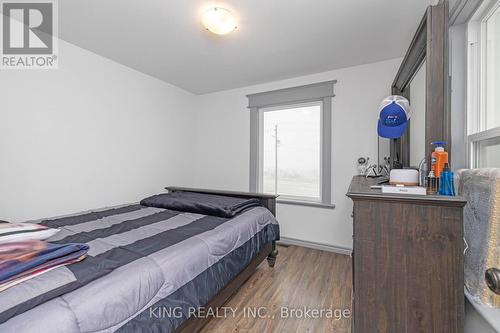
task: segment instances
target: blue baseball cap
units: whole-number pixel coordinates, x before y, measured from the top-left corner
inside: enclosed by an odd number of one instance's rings
[[[380,111],[378,125],[378,135],[385,138],[398,138],[402,136],[407,128],[410,117],[410,108],[408,100],[402,96],[395,95],[387,97],[383,100],[380,106]]]

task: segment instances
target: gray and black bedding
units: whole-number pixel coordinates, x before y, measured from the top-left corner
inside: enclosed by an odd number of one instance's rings
[[[274,216],[254,199],[243,199],[201,194],[178,192],[180,194],[155,196],[145,199],[140,203],[41,221],[42,225],[62,230],[49,240],[52,244],[81,243],[89,245],[88,258],[75,264],[58,268],[17,285],[0,293],[0,332],[32,332],[34,327],[43,327],[46,332],[172,332],[186,320],[195,308],[203,306],[248,265],[266,244],[279,239],[279,226]],[[170,316],[160,315],[166,313],[176,313]]]

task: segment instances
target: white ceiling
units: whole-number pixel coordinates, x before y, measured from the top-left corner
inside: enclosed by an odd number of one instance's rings
[[[59,1],[59,33],[61,38],[72,43],[197,94],[212,92],[282,79],[403,56],[427,6],[433,0],[241,0],[237,1],[181,0],[75,0],[71,1]],[[211,5],[218,5],[232,10],[238,17],[239,24],[237,31],[225,36],[217,36],[207,32],[200,24],[201,13]]]

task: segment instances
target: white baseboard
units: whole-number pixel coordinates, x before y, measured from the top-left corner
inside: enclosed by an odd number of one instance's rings
[[[292,245],[304,247],[319,250],[327,251],[345,255],[349,255],[352,253],[352,249],[348,248],[335,246],[326,244],[308,241],[285,237],[281,237],[280,241],[276,242],[279,244],[286,245]]]

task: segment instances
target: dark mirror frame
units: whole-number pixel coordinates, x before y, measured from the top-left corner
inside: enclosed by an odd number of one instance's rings
[[[425,128],[425,152],[428,165],[430,165],[430,155],[432,151],[431,142],[436,141],[448,141],[447,151],[451,153],[451,137],[449,104],[448,61],[448,33],[449,7],[448,0],[441,0],[437,5],[428,7],[408,50],[397,73],[391,88],[392,94],[404,96],[410,101],[410,84],[413,78],[420,68],[424,61],[426,61],[426,95]],[[404,135],[398,139],[391,139],[390,148],[391,166],[395,168],[410,167],[410,141],[411,119],[410,125]]]

